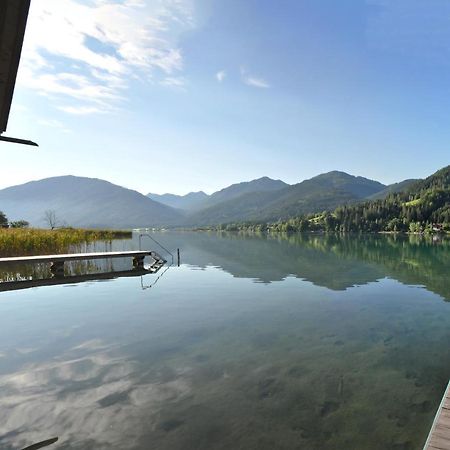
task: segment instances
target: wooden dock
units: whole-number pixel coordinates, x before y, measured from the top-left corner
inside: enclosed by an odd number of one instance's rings
[[[429,435],[424,447],[424,450],[450,450],[450,382],[449,382],[441,403],[438,410]]]
[[[117,258],[132,257],[133,261],[133,265],[135,269],[144,269],[144,257],[148,256],[152,258],[153,262],[148,270],[154,273],[158,271],[166,262],[159,254],[153,251],[120,251],[116,252],[104,252],[84,253],[64,254],[48,255],[30,256],[12,257],[0,258],[0,265],[19,264],[42,263],[51,263],[51,272],[56,276],[64,276],[64,262],[69,261],[89,260],[100,259]]]

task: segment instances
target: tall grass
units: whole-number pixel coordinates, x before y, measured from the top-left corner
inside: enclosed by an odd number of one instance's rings
[[[7,256],[15,256],[44,254],[63,253],[69,250],[70,246],[85,243],[89,243],[95,241],[110,241],[114,239],[130,239],[133,234],[129,231],[101,230],[89,229],[76,229],[68,228],[53,230],[35,229],[31,228],[15,229],[6,229],[0,228],[0,255],[4,257]]]

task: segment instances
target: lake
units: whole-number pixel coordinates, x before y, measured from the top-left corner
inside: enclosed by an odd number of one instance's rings
[[[35,288],[0,293],[0,449],[17,449],[58,436],[59,440],[48,449],[196,449],[312,449],[377,449],[410,450],[422,448],[450,375],[450,241],[412,236],[346,236],[219,234],[200,232],[159,232],[151,235],[172,251],[180,247],[182,265],[154,275]],[[99,244],[94,249],[126,250],[139,248],[136,234],[133,240]],[[30,276],[26,268],[9,269],[7,278]],[[104,265],[121,269],[131,266],[131,260],[117,261]],[[159,250],[149,239],[143,239],[144,247]]]

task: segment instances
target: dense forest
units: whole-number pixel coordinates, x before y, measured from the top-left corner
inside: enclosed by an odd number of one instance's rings
[[[243,223],[220,225],[217,229],[236,230],[252,230],[257,231],[266,230],[288,232],[320,231],[333,232],[415,232],[419,233],[450,232],[450,166],[447,166],[424,180],[416,182],[405,191],[389,195],[383,199],[363,202],[356,204],[339,206],[333,211],[325,211],[319,214],[311,214],[271,223]]]

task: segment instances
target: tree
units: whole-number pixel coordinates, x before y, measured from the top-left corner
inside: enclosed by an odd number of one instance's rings
[[[20,220],[16,221],[13,221],[9,224],[11,228],[26,228],[29,226],[29,222],[24,220]]]
[[[8,220],[5,214],[1,211],[0,212],[0,228],[8,228]]]
[[[52,230],[57,226],[58,220],[57,222],[56,212],[53,210],[46,210],[44,214],[44,220],[50,229]]]

